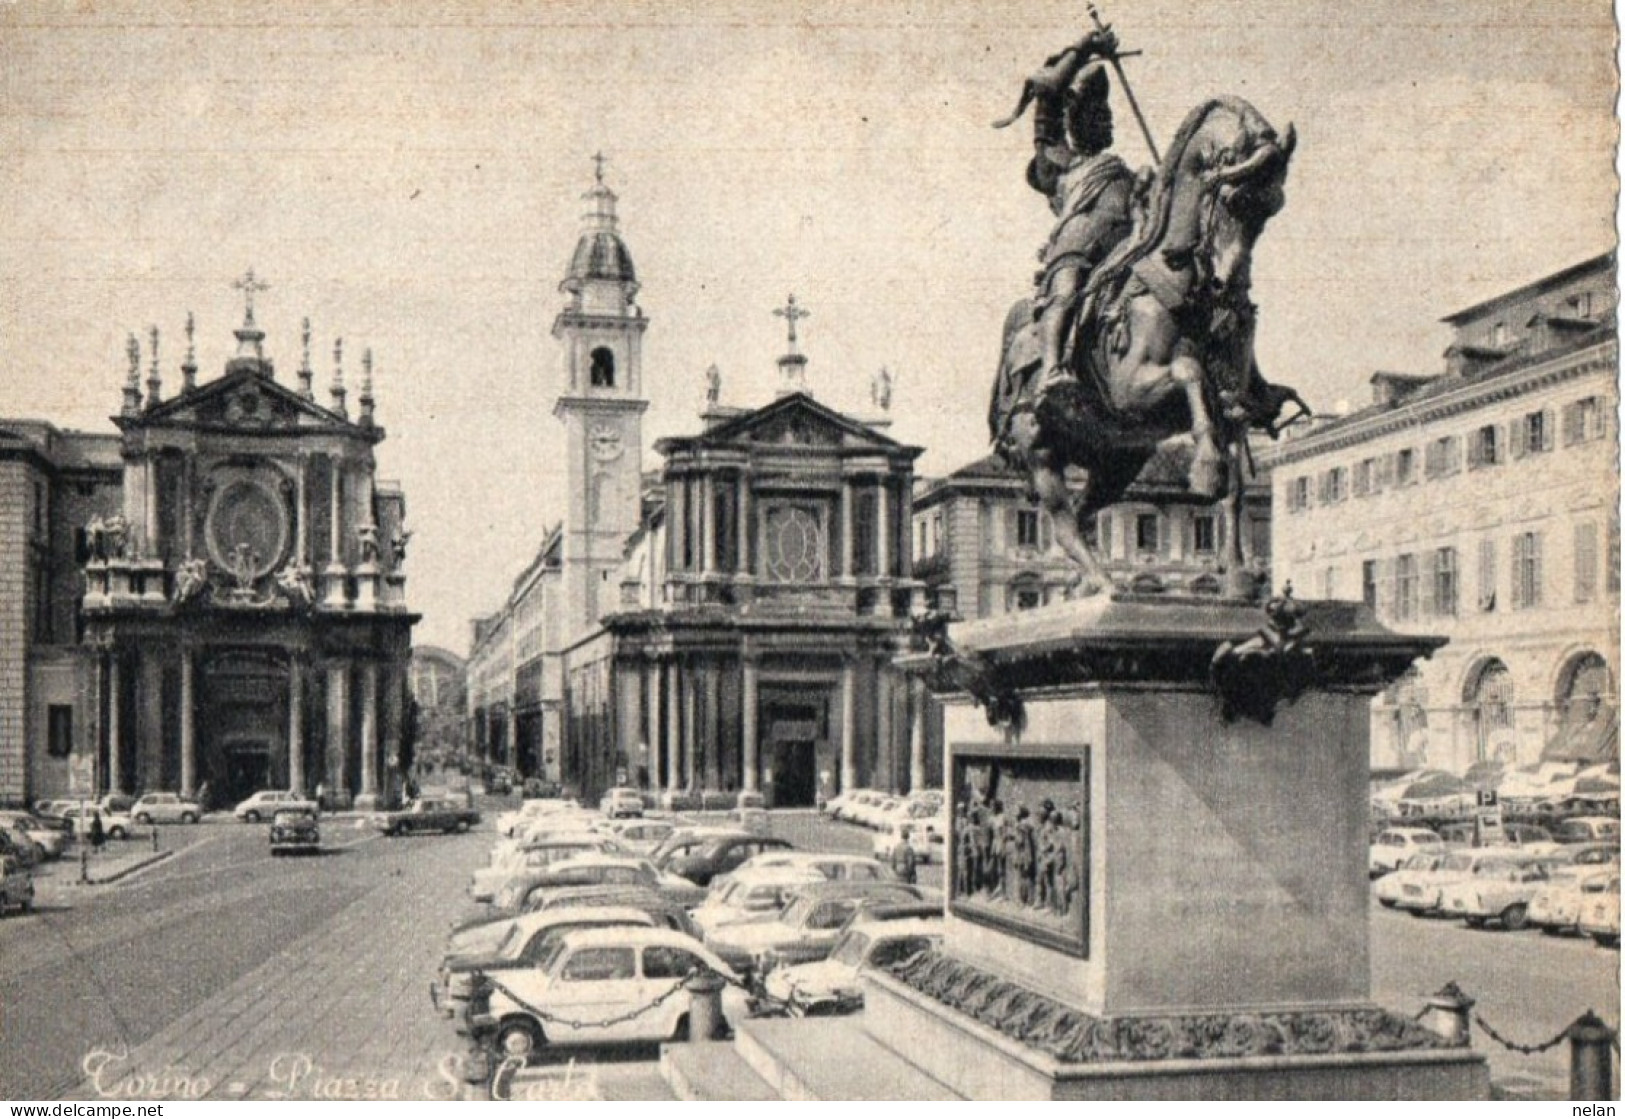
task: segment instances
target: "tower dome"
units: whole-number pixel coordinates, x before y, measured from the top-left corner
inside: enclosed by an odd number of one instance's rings
[[[583,220],[583,229],[560,290],[579,293],[587,282],[597,281],[631,285],[635,291],[636,275],[631,255],[619,234],[616,210],[617,196],[605,185],[602,175],[602,160],[600,156],[594,186],[582,198],[592,205]]]

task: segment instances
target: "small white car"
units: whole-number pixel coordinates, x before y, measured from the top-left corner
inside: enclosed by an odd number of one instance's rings
[[[1553,868],[1550,881],[1537,890],[1530,902],[1527,915],[1528,923],[1551,935],[1577,933],[1581,912],[1590,894],[1603,891],[1610,876],[1618,872],[1620,861],[1620,850],[1617,844],[1591,844],[1569,848],[1573,853],[1573,862]]]
[[[264,819],[269,819],[282,810],[306,810],[319,814],[319,805],[313,800],[291,791],[281,790],[261,790],[237,805],[232,813],[238,820],[250,823],[256,823]]]
[[[99,809],[92,805],[83,806],[75,805],[62,812],[77,838],[84,840],[91,836],[93,821],[99,813],[103,834],[107,839],[126,839],[133,834],[135,826],[131,817],[126,813]]]
[[[604,815],[612,819],[631,817],[642,817],[644,810],[644,803],[637,789],[622,786],[610,789],[601,798],[599,808]]]
[[[201,806],[197,801],[182,797],[177,793],[146,793],[132,805],[129,814],[135,822],[140,824],[169,823],[194,824],[200,821],[203,813]]]
[[[1371,844],[1369,856],[1369,873],[1372,878],[1395,871],[1408,858],[1420,849],[1441,850],[1443,841],[1437,833],[1427,828],[1398,827],[1382,830]]]
[[[728,926],[774,920],[789,898],[802,887],[824,881],[824,876],[815,868],[802,865],[790,865],[737,871],[725,881],[714,885],[704,902],[690,912],[707,939]]]
[[[687,1039],[689,1000],[681,988],[686,978],[698,970],[708,970],[732,981],[723,991],[724,1016],[737,1018],[743,1015],[746,998],[732,969],[695,939],[671,929],[628,927],[579,930],[562,936],[539,966],[502,974],[474,987],[459,1031],[480,1040],[492,1037],[503,1055],[527,1059],[545,1047],[656,1042]],[[545,1023],[533,1010],[546,1014]]]
[[[1603,890],[1589,896],[1589,900],[1582,910],[1579,924],[1580,932],[1593,938],[1597,943],[1606,947],[1617,947],[1620,941],[1621,922],[1620,877],[1614,874],[1606,883]]]
[[[544,798],[525,800],[518,810],[501,813],[496,820],[497,831],[503,836],[513,836],[524,824],[544,817],[561,813],[575,813],[580,811],[580,805],[574,799]]]
[[[29,813],[20,811],[0,812],[0,827],[18,833],[36,849],[36,853],[41,860],[53,860],[61,857],[65,849],[66,835],[64,831],[50,826]]]
[[[1387,908],[1395,908],[1408,899],[1412,904],[1408,908],[1427,911],[1438,907],[1438,885],[1430,880],[1450,853],[1441,848],[1438,852],[1421,851],[1409,857],[1395,872],[1385,875],[1376,881],[1373,893],[1381,905]]]
[[[943,936],[942,920],[911,919],[887,922],[864,922],[848,928],[836,941],[828,959],[786,966],[769,972],[763,985],[768,996],[787,1004],[789,1013],[796,1018],[854,1013],[864,1007],[860,975],[864,970],[886,968],[939,945]]]

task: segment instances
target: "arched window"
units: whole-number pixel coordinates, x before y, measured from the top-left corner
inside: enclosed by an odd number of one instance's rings
[[[1492,758],[1515,762],[1514,707],[1515,697],[1512,675],[1502,661],[1492,658],[1483,664],[1470,684],[1464,697],[1475,726],[1477,743],[1477,759],[1482,760]]]
[[[608,347],[598,347],[591,352],[590,383],[593,388],[613,388],[615,384],[615,360],[613,352]]]
[[[1560,676],[1555,701],[1561,717],[1565,723],[1584,723],[1594,718],[1598,709],[1612,705],[1614,692],[1612,674],[1605,659],[1597,653],[1587,652],[1573,659]]]

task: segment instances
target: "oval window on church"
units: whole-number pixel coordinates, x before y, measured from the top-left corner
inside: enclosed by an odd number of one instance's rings
[[[212,557],[218,566],[246,580],[259,578],[268,572],[280,561],[288,539],[287,513],[279,497],[271,490],[257,481],[239,479],[226,484],[217,493],[210,509],[207,524],[207,539]]]
[[[766,514],[766,552],[764,565],[767,576],[776,582],[822,582],[824,570],[823,556],[824,546],[821,525],[814,511],[803,506],[783,506],[769,509]]]

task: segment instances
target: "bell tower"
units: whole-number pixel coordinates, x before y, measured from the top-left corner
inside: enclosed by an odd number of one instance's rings
[[[594,185],[582,198],[589,206],[568,271],[559,289],[568,299],[554,321],[553,336],[562,342],[562,390],[553,411],[566,428],[566,510],[563,523],[564,635],[567,640],[589,628],[615,606],[614,574],[622,561],[624,544],[641,521],[641,418],[648,405],[642,386],[641,343],[648,321],[635,302],[638,286],[631,257],[618,232],[617,197],[604,182],[604,156],[596,155]]]

